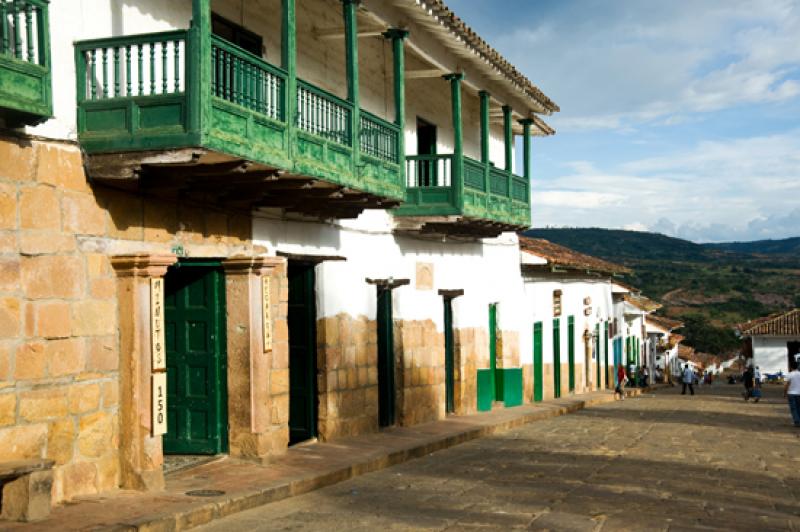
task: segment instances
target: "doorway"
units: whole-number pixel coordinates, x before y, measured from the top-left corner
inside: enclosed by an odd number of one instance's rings
[[[593,346],[594,356],[592,357],[596,365],[596,382],[595,389],[598,390],[602,389],[601,372],[602,368],[600,354],[600,346],[601,342],[600,331],[600,326],[598,322],[595,327],[593,338],[594,339]]]
[[[417,153],[419,156],[436,155],[437,151],[437,126],[423,119],[418,117],[417,120]],[[438,186],[437,163],[433,157],[428,161],[421,161],[419,171],[419,182],[416,186]]]
[[[393,333],[393,322],[392,291],[391,287],[378,285],[377,290],[377,329],[378,351],[378,384],[379,406],[379,426],[384,427],[394,426],[396,420],[395,369],[395,359]]]
[[[554,398],[561,398],[561,355],[560,348],[561,344],[560,339],[560,318],[553,318],[553,354],[554,376]]]
[[[182,260],[168,269],[165,279],[165,298],[164,302],[167,379],[167,432],[163,437],[163,450],[165,454],[219,454],[228,450],[227,427],[227,390],[224,274],[219,262]]]
[[[787,344],[787,352],[788,356],[787,363],[787,367],[791,368],[793,362],[795,362],[799,353],[800,355],[800,341],[788,341]]]
[[[503,396],[502,391],[502,380],[498,377],[497,362],[497,303],[489,304],[489,340],[490,362],[490,369],[492,384],[492,390],[494,390],[494,401],[502,401]]]
[[[534,365],[533,369],[534,389],[534,401],[543,401],[543,333],[542,322],[535,322],[533,330],[533,355]]]
[[[288,282],[289,288],[287,317],[289,337],[289,445],[316,438],[317,434],[318,409],[317,402],[316,321],[315,286],[315,263],[289,260],[288,265]]]

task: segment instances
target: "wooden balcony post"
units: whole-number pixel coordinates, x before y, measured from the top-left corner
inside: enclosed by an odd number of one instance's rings
[[[187,80],[186,84],[189,102],[188,117],[188,129],[194,134],[199,135],[205,125],[210,123],[211,104],[210,97],[211,73],[211,23],[210,0],[193,0],[192,22],[187,50]]]
[[[505,170],[511,174],[513,167],[513,140],[511,116],[512,108],[509,106],[505,105],[502,107],[503,117],[504,143],[505,157]]]
[[[282,0],[281,13],[282,18],[281,29],[282,33],[281,44],[281,66],[287,73],[287,79],[283,97],[285,113],[284,119],[290,132],[295,128],[297,119],[297,68],[296,59],[297,55],[296,44],[296,7],[295,0]],[[291,139],[288,145],[288,154],[291,158],[295,148],[295,142]],[[294,138],[290,134],[290,139]]]
[[[519,122],[523,127],[523,175],[526,181],[530,182],[531,176],[531,127],[533,123],[533,119],[528,118],[519,120]]]
[[[400,132],[397,143],[398,161],[401,167],[401,175],[405,184],[405,177],[404,173],[405,167],[404,131],[405,123],[405,80],[404,39],[408,36],[409,32],[403,29],[391,28],[383,34],[385,38],[391,39],[393,52],[393,70],[394,92],[395,118],[395,124],[400,128]]]
[[[356,168],[358,167],[360,146],[360,109],[358,53],[357,7],[361,0],[342,0],[345,32],[346,67],[347,83],[347,100],[353,104],[351,119],[351,140]]]
[[[452,119],[454,135],[454,152],[452,164],[451,181],[451,186],[455,192],[455,201],[457,209],[462,210],[464,201],[463,196],[463,140],[462,117],[462,106],[461,83],[464,78],[464,73],[452,73],[443,77],[450,82],[451,90]]]
[[[489,146],[489,112],[490,94],[486,91],[479,91],[480,103],[480,135],[481,161],[485,166],[490,162]]]

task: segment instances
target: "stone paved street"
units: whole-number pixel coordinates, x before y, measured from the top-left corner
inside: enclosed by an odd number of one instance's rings
[[[304,495],[240,513],[198,529],[205,531],[260,530],[461,530],[465,529],[602,530],[682,530],[687,529],[800,530],[800,433],[793,426],[779,387],[768,387],[760,404],[744,403],[738,386],[721,384],[701,389],[695,397],[682,396],[673,388],[535,423],[505,433],[481,439]]]

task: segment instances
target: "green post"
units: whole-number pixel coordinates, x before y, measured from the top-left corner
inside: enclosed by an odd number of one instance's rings
[[[463,145],[461,81],[465,78],[463,73],[452,73],[443,77],[451,83],[451,89],[452,118],[454,135],[454,155],[452,165],[452,170],[451,185],[455,191],[456,207],[459,211],[463,211],[464,198],[463,195]]]
[[[296,31],[296,7],[295,0],[282,0],[282,19],[281,28],[282,32],[281,51],[281,66],[287,73],[287,80],[283,96],[284,117],[289,133],[289,140],[288,145],[289,157],[292,157],[295,147],[293,132],[296,125],[297,94]]]
[[[531,179],[531,127],[533,123],[533,119],[522,119],[518,122],[523,126],[523,175],[526,181],[529,183]]]
[[[488,164],[490,159],[489,150],[489,112],[490,94],[486,91],[479,91],[480,105],[480,137],[481,161],[484,165]]]
[[[512,178],[513,172],[513,137],[511,116],[512,110],[510,106],[506,105],[502,107],[503,115],[504,142],[505,160],[504,166],[506,173],[506,183],[507,197],[511,199],[512,195],[513,182]]]
[[[347,100],[353,104],[351,119],[351,140],[353,148],[353,158],[356,168],[358,168],[360,147],[360,110],[358,52],[357,7],[361,0],[342,0],[345,32],[346,67],[347,83]]]
[[[405,69],[404,52],[404,39],[408,37],[409,31],[393,28],[383,34],[385,38],[392,40],[393,60],[394,94],[395,114],[395,123],[400,129],[397,145],[398,161],[401,170],[402,182],[405,183],[405,168],[404,159],[405,155],[404,142],[405,112],[405,82],[404,73]]]
[[[211,23],[210,0],[192,0],[193,16],[190,32],[188,57],[187,88],[189,102],[188,119],[188,125],[191,133],[200,137],[204,126],[209,123],[210,115],[211,52]]]

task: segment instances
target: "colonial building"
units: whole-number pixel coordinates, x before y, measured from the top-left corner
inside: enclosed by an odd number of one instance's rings
[[[165,454],[224,454],[261,461],[278,458],[290,444],[313,438],[327,439],[490,408],[496,400],[519,405],[533,380],[524,369],[530,323],[515,310],[525,304],[516,232],[530,225],[531,137],[554,133],[541,119],[559,108],[438,0],[271,0],[81,1],[12,0],[0,3],[0,440],[0,463],[22,459],[43,460],[36,468],[52,468],[53,502],[121,487],[154,491],[163,487]],[[521,168],[515,168],[515,136],[522,136]],[[574,325],[579,352],[583,322]],[[576,377],[582,387],[593,379]]]
[[[614,388],[614,367],[621,362],[614,346],[620,345],[624,329],[623,319],[615,314],[613,289],[615,285],[612,277],[630,272],[627,268],[576,252],[542,239],[520,238],[521,266],[524,279],[527,310],[530,322],[527,328],[532,330],[533,399],[561,397],[570,393]]]
[[[738,330],[744,341],[743,352],[746,358],[752,358],[747,364],[760,367],[762,375],[782,373],[788,373],[790,360],[796,360],[800,354],[800,309],[793,309],[787,312],[777,313],[739,325]]]

